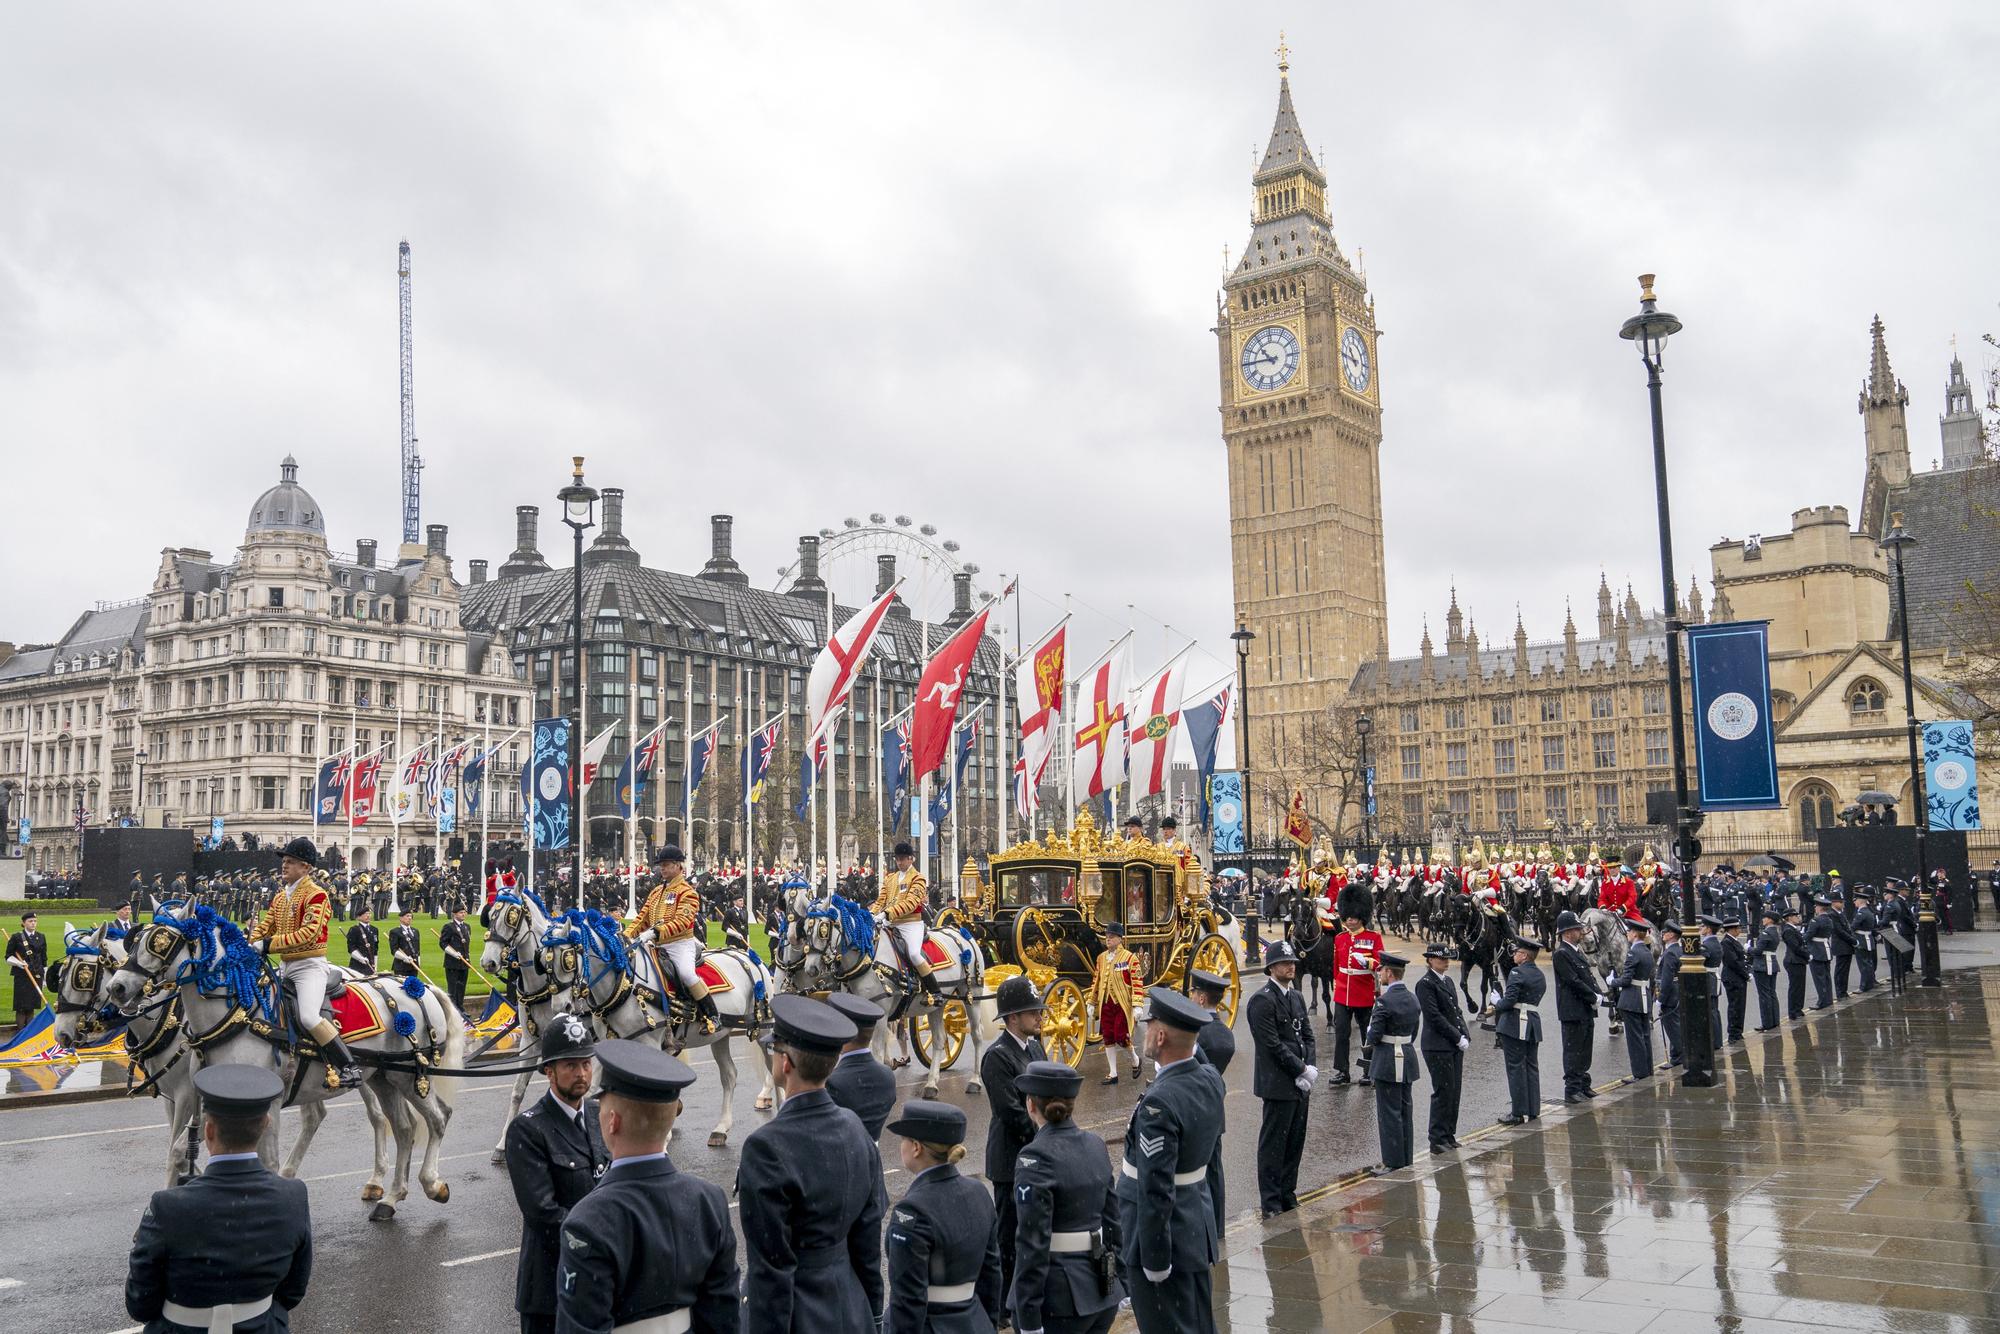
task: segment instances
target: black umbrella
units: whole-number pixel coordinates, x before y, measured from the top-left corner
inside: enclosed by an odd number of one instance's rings
[[[1768,853],[1750,856],[1743,863],[1745,869],[1780,869],[1780,860]]]
[[[1898,799],[1889,793],[1878,790],[1869,790],[1859,794],[1856,799],[1857,803],[1863,805],[1885,805],[1892,806],[1896,804]]]
[[[1785,872],[1790,872],[1796,869],[1796,863],[1789,859],[1773,853],[1766,854],[1778,869]]]

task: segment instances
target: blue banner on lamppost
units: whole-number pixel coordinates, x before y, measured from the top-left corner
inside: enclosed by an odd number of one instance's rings
[[[1685,633],[1692,690],[1699,805],[1704,810],[1772,809],[1781,807],[1770,704],[1767,622],[1757,621],[1687,627]]]
[[[1209,789],[1212,824],[1213,852],[1219,855],[1239,855],[1245,852],[1245,837],[1242,774],[1236,771],[1219,771],[1211,775]]]
[[[1935,831],[1981,829],[1972,724],[1964,720],[1944,720],[1925,723],[1921,729],[1927,792],[1928,828]]]

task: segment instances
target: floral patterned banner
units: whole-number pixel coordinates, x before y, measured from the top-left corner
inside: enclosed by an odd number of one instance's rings
[[[1981,828],[1978,800],[1972,724],[1962,720],[1942,720],[1921,725],[1927,791],[1928,827],[1933,830],[1977,830]]]

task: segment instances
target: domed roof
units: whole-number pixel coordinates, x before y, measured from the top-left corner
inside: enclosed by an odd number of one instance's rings
[[[298,464],[293,456],[287,455],[282,462],[280,482],[262,494],[253,506],[247,526],[249,533],[272,531],[303,532],[325,537],[325,525],[318,503],[297,481]]]

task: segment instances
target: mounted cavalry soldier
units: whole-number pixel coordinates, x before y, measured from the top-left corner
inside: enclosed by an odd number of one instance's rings
[[[884,878],[871,910],[887,924],[892,941],[907,970],[915,975],[924,994],[936,999],[939,993],[923,950],[925,938],[924,912],[928,905],[928,884],[923,874],[913,868],[914,851],[908,842],[898,842],[893,850],[897,869]]]
[[[696,1006],[703,1034],[714,1034],[719,1026],[719,1013],[707,987],[696,974],[701,952],[695,933],[702,913],[699,892],[684,876],[685,854],[677,845],[665,845],[653,857],[660,881],[649,893],[637,917],[624,928],[626,937],[652,946],[663,984],[670,981],[682,989]]]
[[[592,1190],[611,1160],[600,1130],[597,1102],[586,1098],[592,1083],[594,1046],[590,1028],[575,1015],[559,1014],[543,1036],[538,1057],[549,1087],[542,1099],[515,1118],[505,1133],[505,1156],[509,1180],[522,1217],[515,1300],[523,1334],[544,1334],[557,1328],[557,1279],[562,1227],[571,1209]]]
[[[326,957],[331,908],[325,890],[308,874],[318,863],[317,849],[309,839],[296,838],[283,848],[279,870],[283,885],[248,938],[259,953],[276,953],[282,961],[281,976],[294,998],[296,1027],[317,1043],[325,1059],[327,1088],[358,1087],[363,1076],[333,1020],[323,1014],[329,966]]]

